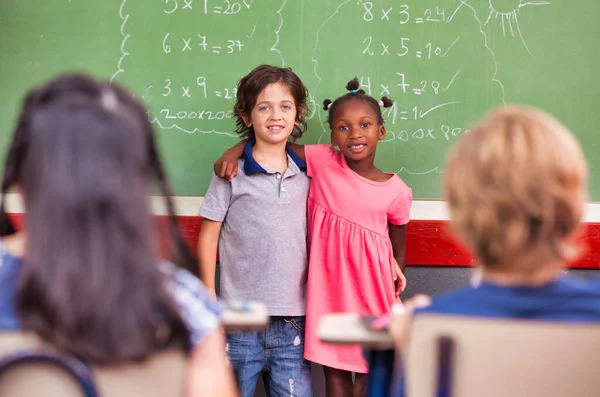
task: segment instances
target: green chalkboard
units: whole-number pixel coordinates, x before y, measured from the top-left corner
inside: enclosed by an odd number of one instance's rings
[[[0,11],[0,149],[5,149],[21,98],[28,88],[64,70],[84,70],[127,86],[146,102],[159,136],[162,151],[178,195],[199,196],[205,194],[214,160],[228,147],[236,142],[231,114],[237,79],[262,62],[292,67],[305,82],[311,92],[311,119],[303,143],[329,142],[329,134],[320,105],[323,99],[343,95],[345,82],[357,75],[366,90],[378,98],[384,93],[397,101],[395,107],[385,111],[389,137],[378,148],[377,164],[385,170],[397,172],[412,188],[416,199],[439,199],[445,153],[469,125],[492,107],[506,103],[523,103],[540,107],[556,115],[578,135],[591,162],[591,198],[600,199],[600,143],[596,128],[600,124],[598,63],[600,1],[592,0],[392,0],[370,1],[292,0],[1,0]]]

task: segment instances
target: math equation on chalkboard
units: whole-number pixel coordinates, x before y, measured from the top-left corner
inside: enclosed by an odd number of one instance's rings
[[[388,132],[381,149],[386,169],[416,175],[443,172],[441,161],[454,141],[469,131],[469,124],[491,108],[509,102],[513,84],[505,84],[506,75],[503,66],[519,57],[527,58],[546,55],[536,51],[540,38],[527,25],[543,23],[543,9],[553,7],[550,1],[503,0],[467,1],[463,0],[343,1],[241,0],[165,0],[158,6],[123,0],[119,10],[121,21],[121,55],[113,79],[133,84],[149,108],[149,118],[162,132],[193,135],[212,134],[235,137],[233,108],[238,80],[256,66],[265,63],[292,67],[309,89],[309,129],[305,138],[309,142],[329,142],[327,115],[320,106],[323,100],[343,95],[346,82],[358,76],[361,89],[378,100],[385,95],[395,101],[393,106],[382,111]],[[410,155],[394,160],[392,154],[406,150]]]

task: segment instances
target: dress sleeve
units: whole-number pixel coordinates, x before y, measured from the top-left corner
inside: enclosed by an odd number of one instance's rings
[[[405,186],[403,190],[397,196],[393,201],[388,209],[387,217],[389,222],[394,225],[404,225],[408,223],[410,219],[410,210],[412,203],[412,190]]]
[[[330,145],[320,144],[318,145],[306,145],[304,148],[307,167],[307,176],[312,177],[316,174],[323,169],[327,162],[333,157],[335,153],[335,149]]]

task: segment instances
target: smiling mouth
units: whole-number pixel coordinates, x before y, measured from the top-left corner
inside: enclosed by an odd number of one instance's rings
[[[355,153],[359,153],[366,149],[367,145],[365,144],[354,144],[356,145],[352,145],[348,146],[348,148],[351,152]]]
[[[278,133],[283,131],[284,129],[284,127],[280,125],[271,125],[273,126],[268,126],[267,128],[270,132],[274,133]]]

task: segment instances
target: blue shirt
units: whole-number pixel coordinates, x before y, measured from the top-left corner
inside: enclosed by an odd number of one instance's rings
[[[429,313],[459,315],[479,317],[522,319],[570,322],[600,322],[600,282],[576,278],[568,275],[563,275],[555,281],[545,285],[532,287],[526,286],[515,287],[498,285],[484,281],[478,286],[464,288],[433,298],[430,306],[415,311],[415,315],[422,313]]]
[[[16,315],[14,307],[14,300],[18,278],[18,271],[20,267],[20,260],[8,254],[0,242],[0,331],[14,331],[20,329],[20,323]]]
[[[199,279],[184,269],[179,268],[170,262],[163,262],[159,264],[159,270],[165,275],[165,286],[179,309],[180,315],[187,327],[190,334],[190,344],[192,348],[200,343],[204,337],[216,330],[220,325],[220,318],[223,308],[208,292]],[[14,300],[22,259],[11,256],[0,241],[0,331],[15,331],[20,329],[20,323],[14,308]]]

